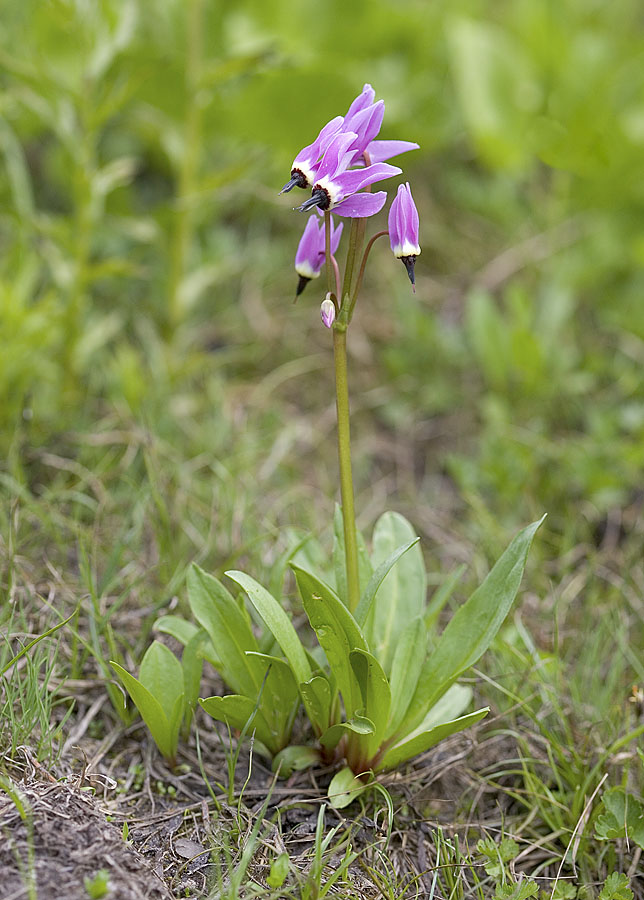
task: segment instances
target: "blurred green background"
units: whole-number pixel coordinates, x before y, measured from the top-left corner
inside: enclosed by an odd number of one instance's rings
[[[147,563],[168,582],[195,556],[217,569],[287,524],[323,530],[329,523],[336,483],[330,342],[317,313],[322,290],[315,282],[294,307],[293,255],[305,220],[292,210],[292,195],[277,197],[295,154],[369,82],[387,105],[382,137],[416,140],[422,148],[399,159],[421,211],[421,253],[416,296],[384,243],[376,246],[350,338],[358,505],[364,527],[386,506],[402,508],[424,533],[448,543],[453,531],[474,535],[496,552],[514,527],[548,511],[558,553],[622,527],[641,501],[644,454],[643,152],[644,146],[644,17],[639,0],[511,0],[377,0],[346,2],[155,0],[3,0],[0,43],[0,476],[7,499],[48,506],[43,532],[78,538],[79,527],[93,522],[93,540],[113,547],[150,548]]]

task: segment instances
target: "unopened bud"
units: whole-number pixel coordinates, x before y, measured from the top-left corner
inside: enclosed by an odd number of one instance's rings
[[[321,305],[320,313],[323,324],[328,328],[331,328],[336,317],[336,308],[329,292]]]

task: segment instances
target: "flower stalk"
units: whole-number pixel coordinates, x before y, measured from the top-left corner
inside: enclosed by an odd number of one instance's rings
[[[371,192],[373,185],[401,173],[401,169],[384,161],[419,146],[413,142],[374,140],[380,131],[384,112],[384,101],[375,101],[375,91],[366,83],[363,90],[350,106],[345,116],[333,119],[322,128],[316,139],[296,155],[291,170],[291,177],[280,193],[287,193],[295,187],[311,190],[310,197],[297,207],[300,211],[314,211],[324,218],[324,235],[319,228],[320,220],[314,215],[309,218],[296,254],[295,267],[300,278],[296,296],[300,294],[308,282],[319,275],[323,264],[326,270],[327,291],[320,307],[321,322],[333,332],[338,451],[345,554],[346,595],[342,598],[351,613],[357,609],[360,598],[357,533],[356,529],[350,439],[350,417],[347,368],[347,332],[363,282],[365,268],[371,248],[378,237],[389,233],[394,255],[403,260],[413,286],[415,281],[413,265],[418,254],[418,218],[408,185],[401,186],[389,219],[389,232],[383,230],[370,239],[363,254],[368,219],[379,212],[386,201],[386,191]],[[352,219],[342,287],[335,257],[343,225],[334,227],[332,214]]]
[[[345,277],[340,302],[340,315],[333,325],[334,366],[336,398],[338,452],[339,464],[341,500],[343,523],[347,593],[347,606],[352,613],[357,608],[360,596],[356,524],[355,519],[354,493],[351,458],[350,423],[346,342],[347,331],[346,310],[357,246],[357,220],[353,219],[352,223]],[[330,249],[330,214],[327,210],[325,214],[326,265],[327,283],[331,292],[334,278]]]
[[[347,584],[347,605],[350,611],[354,612],[358,605],[360,597],[356,527],[350,441],[350,418],[347,371],[346,336],[346,326],[337,322],[333,329],[334,360],[336,391],[337,429],[341,495],[345,549],[345,557]]]

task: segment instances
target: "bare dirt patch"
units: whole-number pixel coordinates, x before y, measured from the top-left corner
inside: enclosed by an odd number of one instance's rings
[[[86,886],[102,869],[108,874],[106,898],[125,900],[172,900],[172,894],[138,851],[124,840],[118,828],[107,821],[93,796],[77,785],[35,780],[24,783],[8,783],[7,790],[0,789],[0,883],[3,900],[62,897],[66,900],[86,900],[90,896]]]

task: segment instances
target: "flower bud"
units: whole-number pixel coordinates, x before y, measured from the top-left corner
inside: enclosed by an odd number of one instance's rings
[[[336,308],[330,293],[327,293],[326,297],[322,302],[320,311],[323,324],[328,328],[331,328],[336,317]]]
[[[415,291],[415,276],[414,267],[416,259],[421,251],[418,241],[419,223],[419,216],[411,194],[409,183],[399,186],[397,194],[390,208],[388,224],[391,248],[395,257],[401,259],[407,270],[408,276]]]

